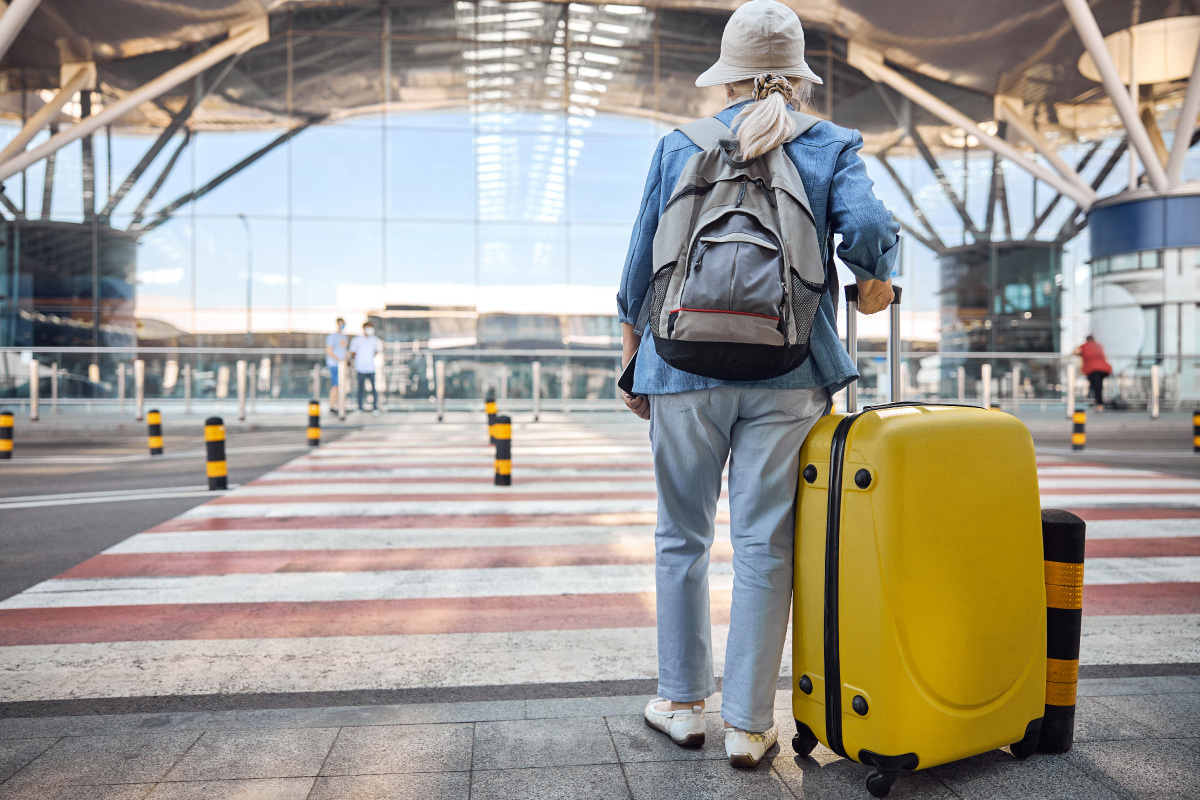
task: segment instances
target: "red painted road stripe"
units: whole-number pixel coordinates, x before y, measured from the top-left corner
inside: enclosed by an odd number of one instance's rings
[[[407,570],[516,568],[574,566],[654,564],[655,558],[654,542],[649,537],[642,543],[604,545],[517,546],[444,548],[366,549],[122,554],[98,555],[59,575],[58,579],[137,577],[292,572],[357,572]],[[713,561],[729,562],[733,556],[730,542],[715,542],[711,554]]]
[[[1122,507],[1076,507],[1065,509],[1087,521],[1120,520],[1188,519],[1200,519],[1200,508],[1196,507],[1127,506]]]
[[[656,512],[627,512],[602,514],[524,514],[345,516],[299,516],[223,518],[175,518],[150,529],[145,533],[236,530],[288,530],[302,528],[309,529],[334,530],[349,528],[364,529],[394,528],[403,529],[543,527],[598,526],[655,525]],[[729,522],[728,513],[718,511],[717,522]]]
[[[658,495],[655,491],[637,492],[599,492],[491,493],[484,495],[466,492],[431,494],[354,494],[350,492],[315,493],[301,495],[243,495],[237,494],[222,496],[209,501],[209,505],[273,504],[287,506],[295,504],[341,502],[375,503],[384,501],[401,502],[446,502],[481,501],[492,502],[607,500],[656,500]]]
[[[1120,488],[1040,489],[1041,496],[1069,495],[1194,495],[1200,492],[1200,482],[1197,482],[1197,486],[1193,488],[1140,488],[1136,487]]]
[[[654,542],[648,537],[645,541],[606,545],[517,546],[444,548],[354,549],[114,554],[100,554],[57,576],[61,579],[181,576],[196,575],[259,574],[283,572],[362,572],[408,570],[472,569],[654,564],[655,556]],[[1087,558],[1200,556],[1200,537],[1093,540],[1087,544]],[[715,562],[730,562],[733,554],[730,542],[717,540],[710,554]]]
[[[1159,538],[1104,539],[1089,540],[1086,544],[1086,558],[1135,558],[1200,556],[1200,537],[1165,537]]]
[[[315,602],[311,603],[245,603],[88,607],[0,610],[0,646],[44,645],[127,641],[278,638],[505,632],[650,627],[655,626],[655,602],[653,593]],[[1085,587],[1084,614],[1092,615],[1200,614],[1200,584],[1175,583]],[[728,624],[729,592],[712,592],[712,623]]]
[[[1083,613],[1090,616],[1130,615],[1135,616],[1194,614],[1200,613],[1200,583],[1182,583],[1160,583],[1093,585],[1085,585],[1083,595]]]

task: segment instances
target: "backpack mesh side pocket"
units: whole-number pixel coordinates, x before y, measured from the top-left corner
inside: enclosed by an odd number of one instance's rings
[[[806,344],[809,340],[813,323],[821,297],[826,287],[822,284],[812,284],[800,278],[793,273],[791,277],[791,292],[790,303],[797,332],[797,344]]]
[[[657,331],[662,309],[665,302],[670,281],[676,266],[672,263],[658,272],[653,279],[651,303],[651,315],[649,319],[649,325],[652,331]]]

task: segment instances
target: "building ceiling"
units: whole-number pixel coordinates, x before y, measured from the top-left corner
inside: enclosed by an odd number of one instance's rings
[[[272,40],[140,109],[123,121],[128,129],[165,127],[197,88],[207,95],[188,123],[198,129],[270,128],[349,116],[446,108],[469,108],[477,113],[536,112],[579,118],[605,111],[674,122],[710,112],[722,102],[721,89],[697,90],[692,82],[717,56],[722,28],[737,0],[665,0],[647,5],[439,0],[104,0],[43,0],[0,66],[0,114],[14,119],[30,113],[57,87],[61,63],[94,59],[99,64],[101,96],[118,97],[222,37],[232,23],[269,16]],[[1056,136],[1094,140],[1120,129],[1112,108],[1099,85],[1079,72],[1082,46],[1061,3],[1050,0],[903,0],[788,0],[805,22],[813,67],[827,82],[814,98],[817,112],[864,131],[870,146],[883,147],[897,139],[896,104],[845,61],[847,41],[877,50],[894,66],[980,123],[992,119],[994,93],[1020,98],[1032,123]],[[1099,0],[1091,4],[1102,32],[1108,35],[1137,23],[1200,14],[1200,0]],[[1143,88],[1143,99],[1168,117],[1182,99],[1182,80]],[[912,120],[919,128],[936,129],[942,124],[917,109]]]

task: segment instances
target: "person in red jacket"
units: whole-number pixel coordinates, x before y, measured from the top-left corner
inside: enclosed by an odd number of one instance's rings
[[[1096,411],[1103,411],[1103,381],[1112,371],[1111,365],[1107,361],[1102,347],[1092,335],[1088,335],[1085,342],[1074,352],[1082,359],[1082,372],[1087,376],[1094,399]]]

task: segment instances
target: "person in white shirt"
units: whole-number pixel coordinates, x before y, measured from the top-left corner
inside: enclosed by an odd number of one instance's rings
[[[349,347],[349,351],[354,357],[354,364],[358,379],[358,407],[360,412],[364,412],[364,394],[367,381],[371,382],[372,408],[372,413],[376,415],[380,413],[378,405],[378,396],[375,377],[375,357],[381,347],[381,342],[375,335],[374,327],[368,319],[363,328],[363,335],[354,338]]]

